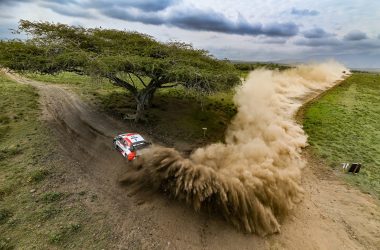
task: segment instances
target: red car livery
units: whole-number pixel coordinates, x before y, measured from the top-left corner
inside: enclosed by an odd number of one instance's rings
[[[114,148],[118,150],[122,155],[130,161],[131,161],[141,154],[142,149],[149,147],[152,144],[148,142],[139,134],[135,133],[127,133],[116,136],[113,140]]]

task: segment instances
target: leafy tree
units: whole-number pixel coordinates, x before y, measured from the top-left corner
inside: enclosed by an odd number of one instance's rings
[[[0,65],[18,71],[26,71],[47,74],[54,74],[64,71],[68,71],[86,75],[107,78],[115,85],[125,88],[130,92],[136,102],[136,110],[135,121],[141,119],[144,111],[150,104],[155,92],[160,88],[168,88],[180,85],[205,93],[224,90],[236,84],[240,81],[234,66],[228,62],[215,59],[204,50],[194,49],[191,45],[177,42],[169,43],[163,43],[156,41],[150,36],[138,33],[111,29],[89,28],[44,22],[33,22],[20,20],[18,32],[26,33],[28,38],[24,40],[15,40],[0,41]]]

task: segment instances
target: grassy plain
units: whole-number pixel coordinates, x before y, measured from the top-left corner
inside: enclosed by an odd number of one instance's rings
[[[340,163],[347,162],[358,162],[363,164],[361,172],[357,175],[353,175],[349,174],[344,176],[348,181],[357,185],[365,191],[376,195],[380,198],[380,75],[373,73],[355,73],[340,85],[329,91],[318,100],[309,105],[305,112],[304,123],[304,129],[309,137],[309,142],[314,152],[328,163],[332,168],[340,169]]]

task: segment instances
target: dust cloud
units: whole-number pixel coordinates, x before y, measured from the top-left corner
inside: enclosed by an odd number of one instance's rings
[[[217,143],[195,150],[187,159],[174,149],[159,147],[152,147],[128,169],[122,181],[135,185],[163,191],[180,200],[184,200],[195,209],[209,209],[209,211],[221,213],[225,219],[241,230],[262,235],[280,232],[280,220],[303,199],[303,190],[300,184],[302,168],[307,164],[301,157],[301,149],[307,145],[307,137],[301,127],[294,121],[293,116],[306,96],[325,90],[334,85],[348,70],[343,66],[333,61],[325,63],[310,65],[300,65],[295,68],[280,72],[261,69],[251,72],[247,80],[236,89],[234,100],[238,110],[226,133],[225,143]]]

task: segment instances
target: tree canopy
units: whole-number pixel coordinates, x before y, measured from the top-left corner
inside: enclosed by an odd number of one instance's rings
[[[228,89],[240,82],[239,77],[233,65],[228,62],[215,59],[206,51],[197,49],[188,44],[179,42],[163,43],[157,41],[150,36],[139,33],[112,29],[90,28],[45,22],[33,22],[21,20],[19,24],[19,31],[28,35],[26,40],[14,40],[0,41],[0,65],[18,71],[28,71],[46,74],[53,74],[66,71],[82,74],[107,78],[114,84],[126,88],[133,96],[137,104],[136,121],[140,118],[145,108],[150,102],[157,89],[171,87],[179,85],[207,93]],[[139,85],[144,87],[139,88],[132,79],[138,79]]]

